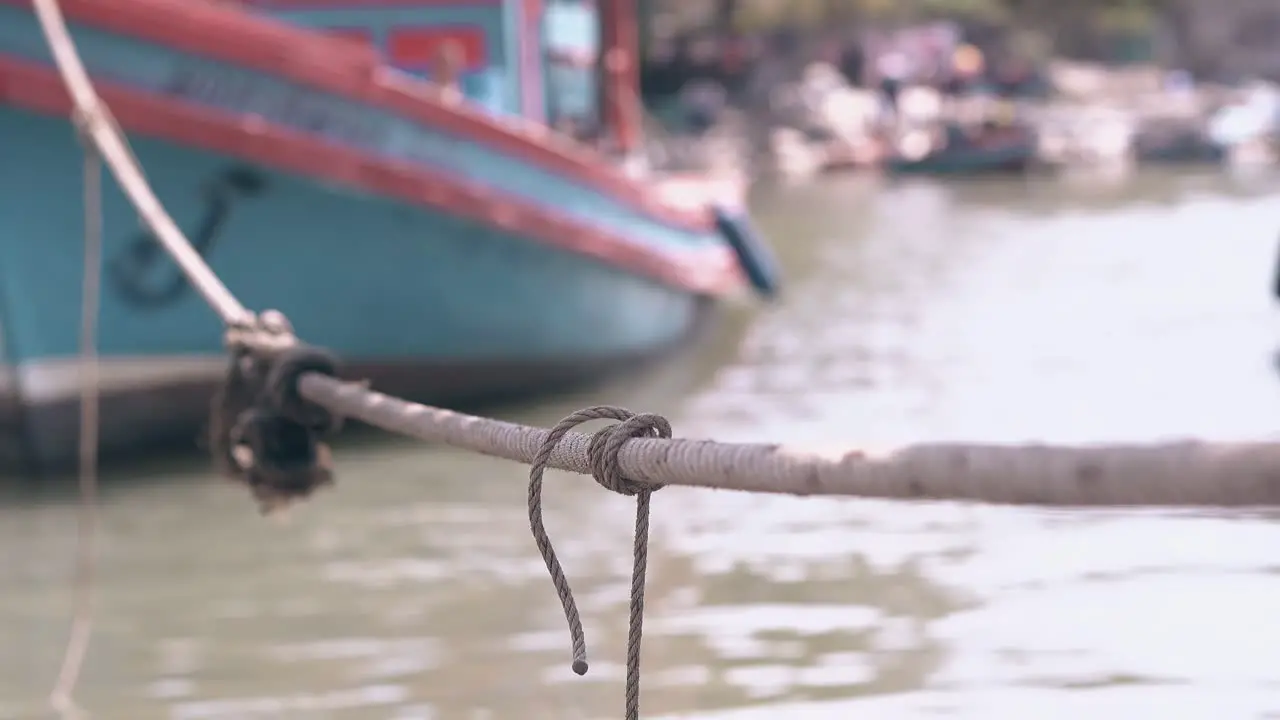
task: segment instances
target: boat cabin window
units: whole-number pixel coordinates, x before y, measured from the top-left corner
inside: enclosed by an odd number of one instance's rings
[[[494,44],[483,26],[477,23],[459,23],[450,25],[391,27],[387,33],[387,54],[391,62],[399,68],[453,89],[470,100],[485,106],[496,112],[501,112],[506,104],[505,91],[501,84],[502,71],[492,54]]]
[[[599,34],[595,4],[587,0],[551,0],[546,7],[544,39],[547,120],[548,124],[580,140],[588,140],[597,137],[600,128],[597,62]]]
[[[512,80],[516,71],[508,22],[507,2],[479,3],[468,0],[400,0],[390,3],[367,0],[327,0],[321,3],[271,2],[267,0],[238,0],[287,22],[312,28],[373,49],[391,65],[407,73],[454,86],[463,96],[497,114],[515,113],[517,94]]]

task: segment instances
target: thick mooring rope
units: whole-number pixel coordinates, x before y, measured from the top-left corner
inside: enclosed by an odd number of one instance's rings
[[[1280,504],[1280,442],[1224,444],[1185,441],[1146,445],[1104,445],[1069,447],[1034,445],[923,444],[875,453],[853,448],[821,453],[774,444],[741,444],[699,440],[637,438],[626,442],[618,452],[618,465],[626,478],[651,485],[673,485],[799,495],[824,495],[917,500],[967,500],[993,503],[1056,506],[1251,506]],[[407,402],[326,376],[309,374],[299,380],[301,396],[338,413],[397,433],[530,464],[549,434],[546,430]],[[569,432],[550,455],[549,466],[590,475],[590,436]]]
[[[356,418],[395,433],[530,464],[529,507],[531,527],[561,600],[570,627],[575,672],[586,672],[586,645],[572,593],[541,521],[541,488],[545,469],[551,467],[592,475],[605,488],[638,497],[627,674],[626,718],[638,719],[639,665],[650,493],[667,484],[758,492],[1069,506],[1249,506],[1280,504],[1280,441],[1219,445],[1190,441],[1159,444],[1070,447],[949,444],[916,445],[878,454],[855,448],[820,454],[771,444],[737,444],[673,439],[666,419],[603,406],[574,413],[550,431],[406,402],[336,378],[336,360],[297,341],[283,316],[250,313],[228,291],[164,211],[85,72],[55,0],[34,0],[38,16],[86,134],[152,233],[227,326],[227,343],[233,352],[228,384],[215,407],[215,424],[221,436],[214,453],[251,486],[265,506],[300,497],[331,480],[328,451],[317,439],[336,430],[342,418]],[[624,421],[593,436],[570,432],[572,426],[597,417]]]

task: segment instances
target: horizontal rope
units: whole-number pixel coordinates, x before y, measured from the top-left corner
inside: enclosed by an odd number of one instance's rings
[[[923,444],[875,454],[854,449],[838,454],[806,452],[774,444],[734,444],[702,440],[631,439],[618,451],[619,466],[626,477],[637,482],[770,493],[920,500],[964,500],[1006,504],[1061,506],[1255,506],[1280,504],[1280,442],[1214,444],[1192,441],[1139,445],[1103,445],[1068,447],[1035,445]],[[411,403],[373,391],[364,386],[313,373],[301,376],[298,389],[303,397],[334,412],[400,434],[527,464],[531,463],[547,436],[547,430]],[[591,475],[589,434],[569,433],[551,452],[550,467]]]

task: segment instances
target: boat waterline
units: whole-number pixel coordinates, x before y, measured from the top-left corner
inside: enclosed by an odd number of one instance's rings
[[[16,364],[0,364],[0,396],[21,395],[25,404],[44,404],[71,400],[80,396],[86,367],[96,367],[98,389],[104,393],[123,393],[164,385],[217,382],[226,374],[228,360],[224,355],[191,355],[131,356],[99,358],[92,365],[78,357],[49,358]]]

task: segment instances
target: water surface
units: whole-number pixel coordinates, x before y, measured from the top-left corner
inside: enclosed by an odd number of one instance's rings
[[[757,207],[791,273],[785,299],[775,308],[733,311],[710,341],[662,370],[589,393],[507,413],[517,420],[547,424],[578,406],[602,400],[668,414],[680,435],[823,445],[878,444],[940,439],[1085,441],[1171,438],[1253,439],[1280,434],[1280,386],[1273,359],[1279,337],[1269,294],[1280,208],[1270,187],[1204,175],[1145,175],[1126,185],[1007,182],[889,184],[858,178],[763,194]],[[1280,526],[1267,512],[1037,511],[958,504],[800,499],[668,488],[654,497],[643,716],[705,720],[841,717],[1027,719],[1158,716],[1166,720],[1280,717]],[[525,470],[512,464],[404,442],[340,446],[340,485],[280,522],[260,520],[246,496],[193,462],[131,471],[106,491],[96,634],[79,695],[98,718],[570,720],[620,717],[632,506],[584,479],[555,476],[547,486],[548,525],[580,599],[593,665],[585,679],[570,673],[567,630],[525,523]],[[51,492],[30,502],[6,497],[0,517],[0,719],[48,717],[43,701],[66,641],[75,525],[75,503]]]

